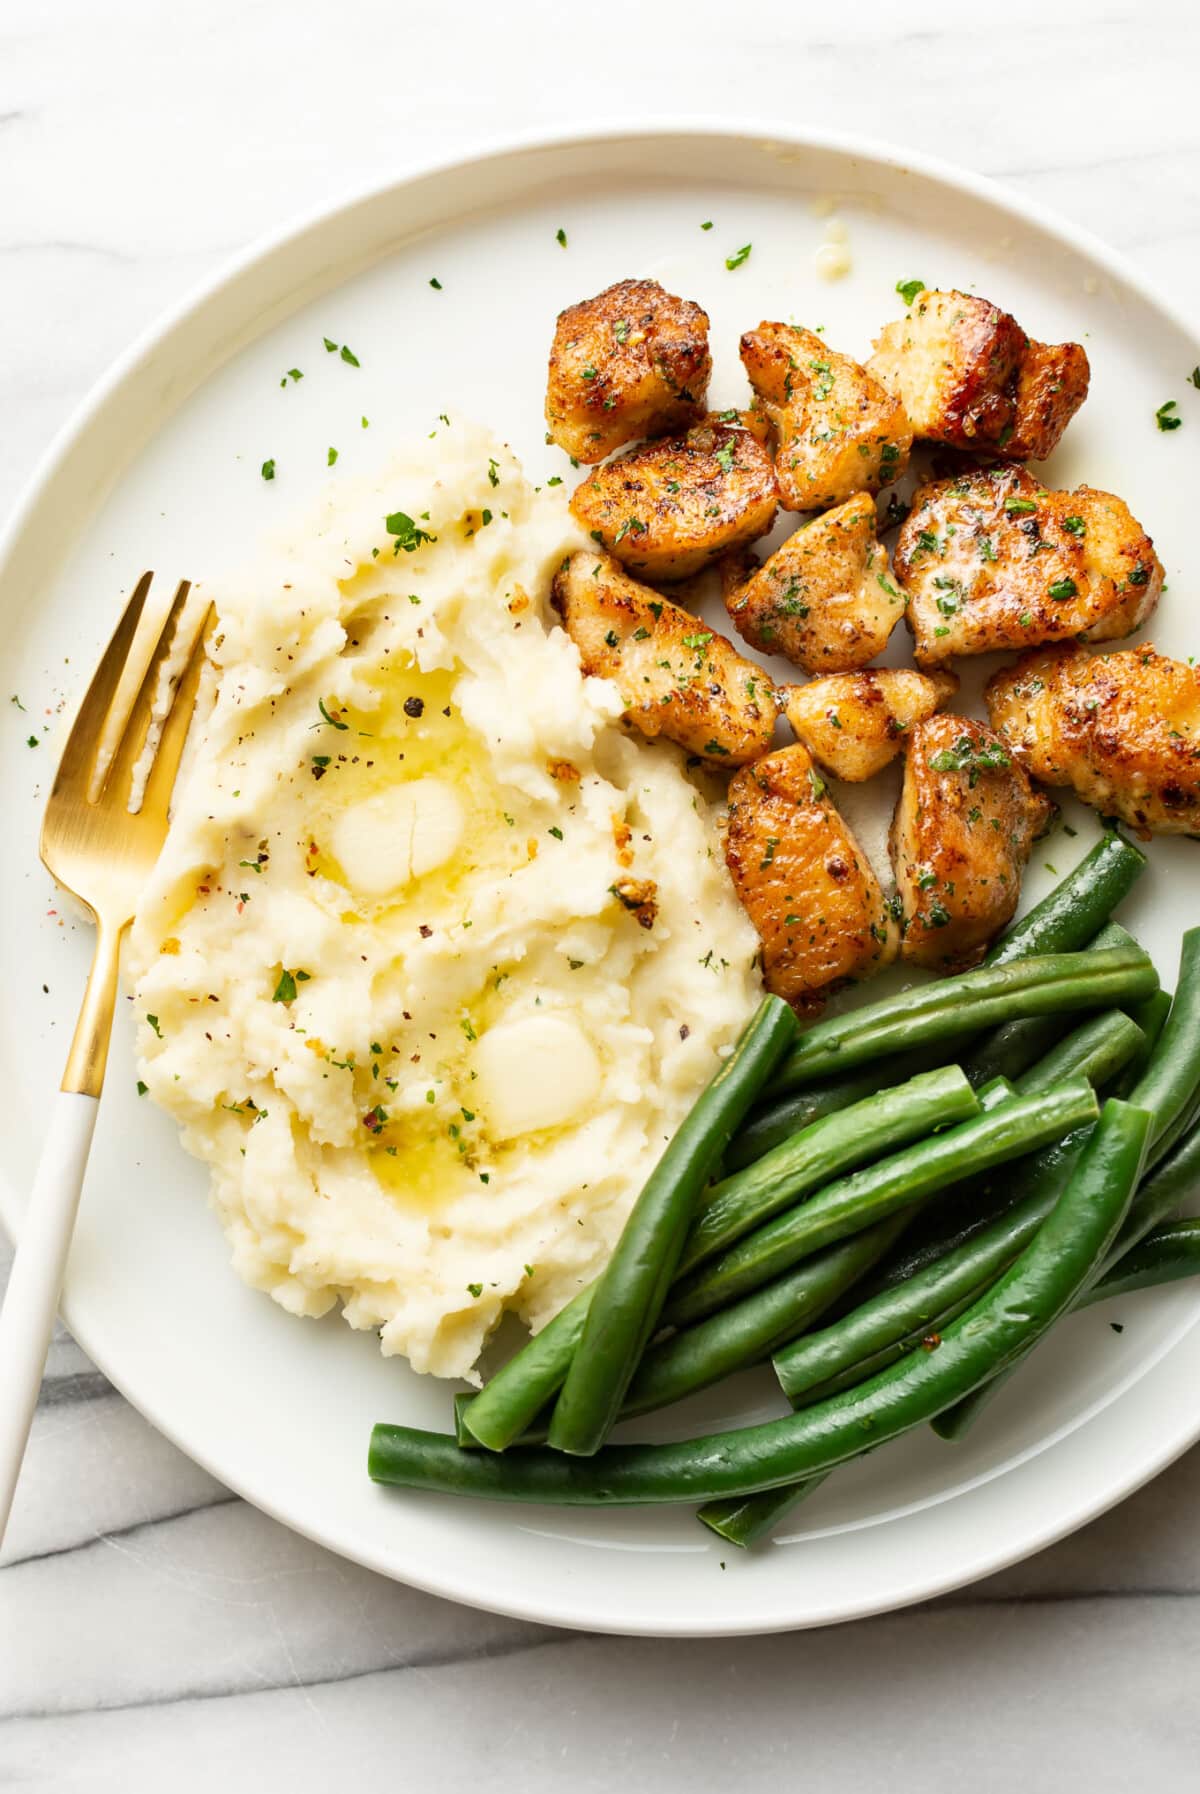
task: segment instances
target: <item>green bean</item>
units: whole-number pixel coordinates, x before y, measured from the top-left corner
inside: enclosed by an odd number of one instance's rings
[[[813,1322],[894,1244],[907,1218],[895,1215],[826,1248],[773,1282],[690,1327],[682,1329],[647,1351],[631,1384],[621,1413],[624,1418],[664,1406],[763,1360]]]
[[[1070,1175],[1073,1162],[1057,1167],[1054,1175],[1044,1174],[1020,1201],[993,1220],[989,1226],[896,1286],[880,1290],[820,1331],[807,1333],[775,1355],[774,1368],[786,1397],[795,1404],[845,1372],[853,1372],[866,1360],[923,1326],[927,1330],[957,1301],[991,1282],[1024,1250],[1052,1210]]]
[[[526,1431],[562,1385],[580,1341],[596,1284],[594,1280],[584,1288],[491,1379],[479,1394],[464,1402],[458,1415],[458,1431],[465,1427],[479,1444],[500,1452]]]
[[[1033,954],[1056,953],[1080,949],[1090,942],[1147,867],[1146,856],[1116,830],[1108,831],[1069,874],[1044,899],[1016,923],[988,954],[985,965],[1002,965]]]
[[[1077,1305],[1080,1309],[1117,1296],[1200,1274],[1200,1219],[1189,1217],[1168,1222],[1152,1231],[1116,1265],[1094,1284]]]
[[[1175,1145],[1172,1151],[1159,1162],[1139,1186],[1105,1268],[1105,1273],[1116,1267],[1135,1246],[1154,1229],[1171,1217],[1200,1187],[1200,1128],[1195,1128]]]
[[[1147,955],[1134,944],[1126,947],[1035,957],[979,969],[906,991],[819,1022],[802,1035],[773,1078],[768,1095],[782,1093],[839,1070],[848,1071],[899,1049],[917,1047],[933,1041],[957,1040],[1017,1016],[1097,1010],[1142,999],[1158,987],[1157,973]]]
[[[452,1436],[380,1423],[372,1430],[367,1473],[378,1482],[492,1499],[585,1505],[703,1502],[737,1497],[799,1481],[862,1453],[865,1439],[875,1446],[933,1417],[996,1371],[1024,1356],[1088,1283],[1118,1229],[1137,1177],[1150,1123],[1146,1113],[1110,1100],[1062,1199],[1020,1258],[984,1297],[948,1327],[936,1352],[916,1351],[862,1386],[786,1417],[742,1430],[658,1445],[610,1446],[588,1462],[569,1461],[557,1452],[534,1447],[500,1455],[459,1450]]]
[[[589,1303],[581,1337],[558,1397],[548,1433],[556,1450],[583,1457],[597,1451],[613,1425],[665,1299],[696,1204],[714,1166],[797,1031],[794,1014],[780,998],[767,995],[727,1061],[721,1066],[670,1142],[638,1198]]]
[[[767,1282],[817,1250],[899,1210],[906,1210],[945,1186],[1042,1146],[1097,1115],[1097,1102],[1085,1079],[1077,1079],[1057,1090],[1011,1099],[993,1110],[905,1148],[826,1187],[802,1204],[764,1224],[679,1283],[668,1303],[664,1318],[675,1326],[697,1320]]]
[[[848,1170],[945,1125],[976,1114],[980,1106],[969,1084],[955,1065],[922,1075],[823,1118],[776,1147],[749,1166],[723,1179],[705,1193],[682,1250],[677,1269],[680,1276],[763,1222]]]
[[[1144,1038],[1141,1028],[1122,1010],[1110,1010],[1090,1018],[1063,1038],[1016,1080],[1015,1087],[1021,1094],[1031,1094],[1054,1087],[1074,1076],[1082,1075],[1096,1088],[1102,1087],[1121,1071],[1141,1048]]]
[[[1179,983],[1162,1031],[1144,1070],[1129,1099],[1152,1116],[1146,1159],[1148,1167],[1170,1152],[1186,1125],[1200,1084],[1200,928],[1194,928],[1183,934]],[[1168,1200],[1175,1180],[1156,1186],[1152,1176],[1136,1195],[1109,1262],[1128,1252],[1163,1216],[1159,1203]],[[945,1440],[956,1441],[965,1436],[1004,1382],[998,1378],[978,1389],[937,1419],[935,1429]]]
[[[1151,1148],[1167,1133],[1195,1096],[1200,1079],[1200,926],[1187,931],[1182,938],[1180,972],[1176,992],[1157,1047],[1142,1076],[1130,1094],[1131,1103],[1147,1109],[1153,1117]]]
[[[1156,1047],[1173,1001],[1172,993],[1160,988],[1149,997],[1138,1003],[1126,1005],[1126,1011],[1142,1030],[1143,1040],[1138,1051],[1111,1087],[1109,1094],[1125,1100],[1142,1075]]]
[[[823,1471],[795,1483],[738,1498],[711,1501],[697,1509],[697,1518],[712,1531],[736,1547],[747,1548],[762,1539],[826,1480],[832,1471]]]
[[[1028,1070],[1043,1059],[1062,1038],[1071,1024],[1071,1018],[1063,1013],[1016,1019],[1000,1026],[978,1043],[959,1055],[959,1062],[972,1084],[977,1086],[999,1074],[1017,1081]],[[1118,925],[1109,923],[1086,946],[1093,951],[1119,946],[1137,946],[1131,936]]]
[[[868,1287],[867,1296],[901,1284],[973,1238],[1033,1189],[1042,1189],[1055,1199],[1082,1147],[1087,1128],[1004,1166],[997,1176],[987,1175],[945,1190],[928,1205],[895,1254],[886,1261]],[[1121,1011],[1111,1011],[1100,1017],[1088,1018],[1021,1079],[1022,1094],[1028,1094],[1068,1070],[1088,1077],[1094,1088],[1102,1089],[1120,1067],[1121,1056],[1131,1051],[1136,1059],[1145,1048],[1138,1027]]]
[[[994,1281],[995,1277],[984,1280],[907,1332],[853,1365],[813,1387],[796,1406],[805,1406],[863,1382],[920,1346],[928,1350],[936,1349],[945,1328],[983,1295]]]
[[[1088,946],[1146,867],[1145,855],[1116,832],[1108,832],[1042,902],[1017,922],[988,955],[984,965],[1005,964],[1037,954],[1071,952]],[[726,1157],[727,1170],[737,1170],[822,1115],[844,1108],[868,1095],[877,1087],[877,1075],[870,1070],[849,1076],[835,1075],[758,1110],[732,1143]],[[975,1055],[959,1060],[977,1087],[996,1075],[1015,1077],[1052,1044],[1061,1030],[1057,1016],[1047,1016],[1000,1024],[995,1060],[986,1060],[987,1040],[980,1041]],[[917,1075],[953,1057],[951,1043],[904,1054],[900,1066],[890,1065],[893,1077]]]

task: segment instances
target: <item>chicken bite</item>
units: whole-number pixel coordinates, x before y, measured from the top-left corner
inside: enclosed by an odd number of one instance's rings
[[[802,1012],[819,1008],[828,994],[846,981],[869,977],[895,959],[898,932],[877,879],[854,836],[834,806],[807,750],[799,743],[766,756],[736,774],[730,784],[726,860],[737,894],[761,938],[765,985]]]
[[[880,655],[904,609],[904,598],[889,577],[886,549],[877,541],[875,506],[864,492],[798,528],[760,568],[752,557],[742,556],[722,565],[722,589],[727,611],[742,637],[762,652],[782,654],[809,673],[853,671]]]
[[[650,739],[663,735],[712,765],[738,766],[768,751],[777,715],[774,686],[762,668],[741,656],[727,639],[706,628],[694,616],[628,577],[614,560],[601,552],[578,552],[570,556],[553,580],[552,601],[579,653],[584,672],[614,681],[626,707],[624,720]]]
[[[1106,815],[1116,816],[1143,837],[1153,833],[1200,836],[1200,670],[1157,653],[1152,645],[1092,655],[1076,644],[1032,652],[993,676],[984,691],[991,723],[1011,752],[1034,777],[1052,786],[1071,786],[1081,799]]]
[[[819,677],[802,686],[785,686],[781,691],[784,712],[792,729],[822,768],[843,781],[867,782],[903,750],[908,731],[938,710],[958,688],[958,678],[945,672],[928,675],[907,669],[881,669]]]
[[[772,525],[778,500],[770,456],[742,413],[728,411],[707,418],[685,433],[640,444],[596,471],[575,490],[570,510],[583,528],[638,576],[665,581],[682,580],[702,570],[722,555],[763,535]]]
[[[865,368],[904,405],[914,436],[958,448],[1040,461],[1049,456],[1087,395],[1090,377],[1087,354],[1080,344],[1047,345],[1028,337],[1014,317],[983,298],[954,291],[925,290],[916,297],[906,317],[885,326],[875,341],[875,351]]]
[[[765,322],[741,336],[740,357],[756,396],[755,405],[771,424],[775,448],[775,466],[782,506],[787,510],[806,511],[837,505],[858,492],[876,493],[905,471],[913,435],[901,401],[856,361],[830,348],[820,336],[799,326]]]
[[[712,367],[708,341],[709,318],[699,305],[666,292],[656,280],[630,280],[615,283],[593,298],[570,306],[559,314],[550,355],[545,411],[550,438],[578,461],[594,464],[627,441],[684,427],[701,418]]]
[[[1053,807],[1038,793],[999,737],[980,722],[954,715],[935,715],[914,726],[908,745],[903,786],[892,822],[890,843],[903,931],[901,958],[937,970],[965,969],[977,963],[998,931],[1013,917],[1019,899],[1022,876],[1034,840],[1044,831]]]
[[[1119,497],[1083,486],[1073,492],[1045,490],[1020,466],[1004,465],[933,483],[917,490],[910,515],[901,528],[894,555],[896,578],[906,593],[917,661],[928,668],[954,657],[1029,646],[1084,635],[1093,640],[1118,639],[1140,626],[1153,611],[1162,588],[1163,570],[1149,537]]]

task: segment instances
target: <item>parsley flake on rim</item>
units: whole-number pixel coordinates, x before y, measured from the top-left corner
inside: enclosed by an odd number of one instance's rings
[[[430,277],[428,285],[433,289],[439,291],[443,290],[441,281],[436,277]]]
[[[276,463],[274,458],[269,458],[262,463],[260,471],[263,481],[272,481],[275,479]]]
[[[727,271],[734,271],[745,263],[750,256],[752,249],[752,243],[747,243],[724,259]]]
[[[563,227],[559,227],[556,231],[555,235],[555,239],[559,246],[565,249],[568,243],[567,235]]]
[[[1157,426],[1160,432],[1169,432],[1177,429],[1182,426],[1183,418],[1172,415],[1177,409],[1177,401],[1171,400],[1166,402],[1156,410],[1155,415]]]
[[[919,279],[911,279],[906,281],[898,281],[895,286],[896,293],[902,297],[907,305],[911,306],[918,294],[926,289],[926,283]]]
[[[348,346],[343,344],[340,351],[342,361],[358,369],[361,365],[358,359]]]
[[[327,449],[327,465],[331,467],[338,461],[338,450],[332,446]]]

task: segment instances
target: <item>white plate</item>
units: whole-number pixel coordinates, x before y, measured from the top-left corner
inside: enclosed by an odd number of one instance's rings
[[[39,469],[0,554],[7,846],[0,865],[0,1213],[16,1232],[90,949],[89,929],[68,921],[36,863],[36,831],[55,742],[27,751],[22,739],[86,679],[128,584],[145,565],[199,577],[235,560],[268,521],[307,501],[325,479],[328,446],[351,472],[383,454],[395,436],[432,428],[439,412],[477,415],[510,436],[536,477],[564,467],[543,441],[541,406],[546,351],[557,308],[626,274],[655,274],[712,313],[717,405],[744,402],[737,335],[764,316],[826,325],[833,345],[862,353],[882,319],[898,314],[897,279],[979,288],[1047,338],[1082,337],[1093,361],[1093,392],[1051,473],[1120,491],[1155,535],[1172,586],[1154,634],[1168,651],[1191,652],[1186,606],[1195,579],[1193,441],[1200,401],[1184,381],[1197,356],[1190,329],[1108,251],[1027,204],[953,171],[863,143],[709,126],[534,143],[394,183],[322,216],[257,251],[142,341],[100,388]],[[527,1511],[400,1494],[371,1486],[363,1469],[369,1428],[378,1417],[444,1427],[450,1389],[416,1377],[336,1319],[301,1323],[237,1282],[204,1195],[204,1174],[179,1149],[171,1122],[135,1097],[130,1028],[121,1017],[66,1291],[65,1316],[84,1348],[156,1426],[231,1487],[296,1529],[363,1564],[447,1596],[538,1620],[626,1632],[716,1634],[813,1625],[896,1607],[976,1578],[1065,1534],[1154,1474],[1200,1434],[1200,1303],[1186,1287],[1124,1301],[1119,1335],[1099,1309],[1066,1324],[960,1447],[921,1433],[836,1475],[768,1550],[745,1556],[710,1539],[688,1511]],[[1196,846],[1159,841],[1129,916],[1169,977],[1196,889]],[[670,1422],[680,1433],[779,1410],[766,1372],[698,1400]],[[832,193],[849,228],[853,274],[833,285],[817,278],[813,256],[826,231],[813,201]],[[1159,434],[1153,412],[1174,396],[1187,418],[1183,432]],[[1084,832],[1041,854],[1063,872],[1088,842]],[[323,335],[352,345],[360,370],[324,352]],[[730,274],[723,258],[750,241],[750,260]],[[278,464],[273,486],[258,475],[267,456]],[[1053,882],[1039,865],[1030,896]]]

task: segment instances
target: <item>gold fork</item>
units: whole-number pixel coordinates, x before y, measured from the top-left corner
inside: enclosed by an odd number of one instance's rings
[[[170,800],[194,707],[203,659],[208,612],[184,620],[190,585],[180,582],[125,719],[119,713],[138,668],[135,642],[153,575],[146,572],[138,583],[83,700],[66,744],[46,808],[40,843],[41,858],[58,883],[83,902],[97,926],[94,958],[51,1125],[29,1203],[0,1319],[0,1537],[6,1525],[40,1385],[89,1152],[105,1071],[118,984],[121,943],[166,836]],[[166,668],[187,650],[147,772],[144,759]],[[121,730],[107,758],[100,751]],[[145,775],[139,805],[135,785]]]

